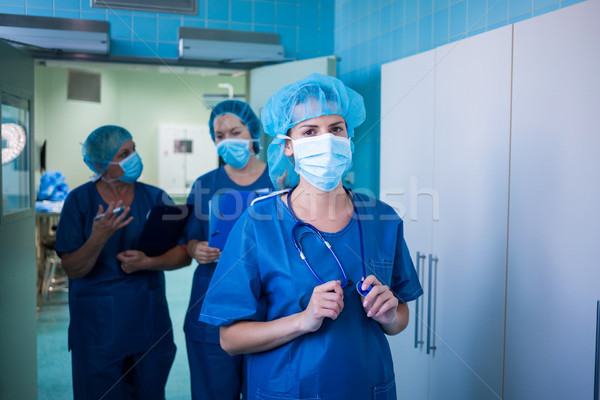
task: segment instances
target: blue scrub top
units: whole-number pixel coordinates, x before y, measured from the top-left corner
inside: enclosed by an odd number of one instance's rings
[[[115,257],[118,253],[133,248],[141,232],[147,216],[153,205],[174,204],[165,192],[153,186],[137,182],[134,185],[134,198],[129,215],[134,217],[131,223],[115,232],[104,245],[92,270],[86,276],[69,282],[69,307],[71,316],[69,330],[69,348],[76,346],[90,350],[94,349],[102,351],[106,354],[130,354],[146,350],[167,332],[170,336],[171,322],[166,301],[164,275],[162,271],[141,271],[127,275],[120,267],[120,261]],[[74,189],[67,197],[61,213],[56,235],[56,250],[58,254],[71,253],[83,246],[90,236],[95,216],[101,203],[106,211],[108,206],[101,197],[93,181]]]
[[[367,317],[353,284],[345,289],[344,310],[336,320],[325,319],[317,332],[306,334],[270,351],[247,355],[248,399],[285,398],[361,399],[380,398],[395,398],[394,376],[392,358],[387,340],[379,324]],[[313,290],[319,283],[301,259],[292,241],[291,231],[295,222],[288,208],[277,195],[255,203],[237,222],[231,234],[238,239],[228,241],[223,252],[205,299],[200,320],[210,324],[224,327],[239,320],[270,321],[303,311],[307,306]],[[361,195],[354,194],[362,225],[367,275],[374,274],[383,284],[388,285],[401,302],[407,302],[415,299],[423,293],[403,236],[403,223],[391,207],[377,200]],[[323,233],[341,262],[349,279],[356,283],[362,276],[359,230],[357,220],[353,217],[345,228],[335,233]],[[299,232],[306,255],[314,270],[324,282],[336,279],[344,281],[339,267],[326,247],[314,234],[303,235]]]
[[[239,191],[255,191],[263,193],[267,193],[273,190],[273,186],[269,177],[268,168],[264,170],[260,177],[252,184],[245,186],[239,185],[229,178],[223,165],[220,167],[198,178],[193,185],[186,204],[194,205],[194,215],[190,218],[186,228],[186,237],[187,241],[191,240],[208,241],[209,237],[209,223],[210,215],[209,204],[214,195],[232,190]],[[191,339],[201,342],[219,344],[219,338],[218,329],[199,322],[199,316],[203,300],[211,278],[217,263],[208,264],[199,264],[194,273],[191,296],[184,324],[184,330]]]

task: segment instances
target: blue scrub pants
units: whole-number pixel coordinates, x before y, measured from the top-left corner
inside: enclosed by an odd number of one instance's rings
[[[165,387],[169,372],[175,357],[176,349],[175,344],[170,344],[154,348],[149,351],[128,355],[118,355],[106,354],[98,350],[72,349],[72,368],[74,400],[89,400],[94,399],[111,400],[134,399],[165,400]]]
[[[243,377],[243,356],[231,356],[224,351],[219,344],[198,342],[190,339],[186,336],[186,343],[191,376],[192,400],[240,400],[240,393],[245,389],[242,387]]]

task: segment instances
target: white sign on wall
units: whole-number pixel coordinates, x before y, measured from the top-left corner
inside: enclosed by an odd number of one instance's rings
[[[200,176],[218,167],[218,157],[214,143],[210,136],[208,127],[199,126],[159,125],[159,152],[158,156],[159,164],[159,186],[170,195],[187,195],[196,179]]]

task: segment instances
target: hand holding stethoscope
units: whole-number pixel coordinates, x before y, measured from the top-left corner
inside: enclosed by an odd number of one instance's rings
[[[386,325],[392,324],[398,317],[397,312],[398,305],[399,303],[397,298],[387,286],[378,281],[374,275],[369,275],[361,282],[363,287],[367,287],[371,286],[371,289],[366,296],[361,297],[363,307],[367,313],[367,317],[369,317],[381,324]]]
[[[322,323],[323,318],[337,319],[344,306],[343,299],[344,295],[343,288],[352,285],[340,261],[331,246],[319,231],[312,225],[302,221],[297,218],[291,206],[291,196],[295,187],[287,195],[288,207],[296,223],[292,229],[292,238],[301,258],[305,263],[310,271],[320,284],[314,288],[309,304],[305,312],[306,329],[311,332],[318,330]],[[372,318],[381,324],[389,324],[398,318],[396,312],[398,305],[398,300],[387,286],[378,281],[374,275],[366,276],[366,266],[364,256],[364,248],[362,226],[355,201],[350,190],[345,188],[348,195],[351,199],[358,224],[361,246],[361,264],[363,272],[363,279],[356,284],[356,290],[360,294],[367,317]],[[297,230],[302,227],[306,227],[324,243],[337,263],[345,281],[334,281],[324,282],[311,266],[303,251],[297,236]]]

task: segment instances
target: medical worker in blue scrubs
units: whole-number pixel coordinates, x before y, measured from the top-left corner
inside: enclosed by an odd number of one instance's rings
[[[342,186],[341,177],[351,167],[353,130],[365,119],[365,110],[362,97],[335,78],[318,74],[312,74],[274,94],[262,111],[262,120],[265,133],[276,137],[269,149],[269,169],[277,186],[297,182],[297,186],[283,195],[276,194],[258,199],[237,222],[223,251],[203,305],[201,320],[220,327],[220,344],[229,354],[245,354],[247,373],[247,399],[286,399],[396,399],[396,393],[392,357],[386,336],[398,334],[407,326],[409,317],[406,303],[422,295],[422,290],[403,237],[403,223],[391,207],[373,198],[350,191]]]
[[[69,348],[72,354],[73,393],[75,399],[121,399],[132,398],[161,400],[165,398],[165,385],[176,352],[165,292],[164,269],[172,269],[191,263],[185,245],[176,246],[159,257],[147,257],[143,252],[132,250],[152,206],[172,203],[166,193],[155,187],[138,182],[143,166],[130,133],[120,126],[102,126],[91,133],[83,145],[83,158],[88,167],[97,174],[96,179],[73,190],[66,198],[58,224],[56,250],[61,257],[63,267],[69,277]],[[122,211],[114,212],[121,207]]]
[[[184,326],[189,365],[191,374],[192,398],[199,400],[207,399],[238,400],[243,389],[243,368],[241,356],[231,356],[222,350],[219,344],[219,328],[198,320],[202,303],[218,260],[221,254],[219,249],[208,246],[209,232],[209,203],[213,196],[230,191],[249,191],[268,192],[272,190],[272,186],[265,163],[256,158],[259,151],[260,121],[247,103],[234,100],[226,100],[213,107],[209,120],[209,128],[211,136],[216,144],[218,153],[224,161],[224,165],[198,178],[192,188],[187,203],[195,206],[194,216],[190,220],[187,227],[188,245],[188,253],[199,263],[194,275],[190,300]]]

